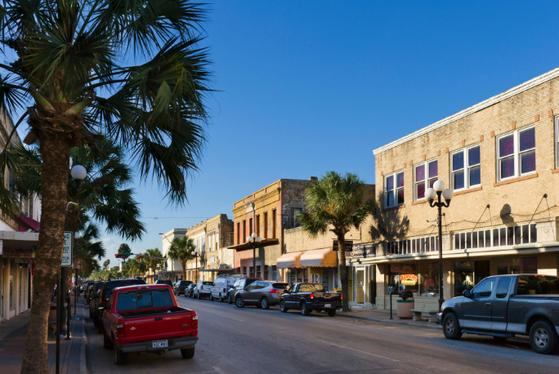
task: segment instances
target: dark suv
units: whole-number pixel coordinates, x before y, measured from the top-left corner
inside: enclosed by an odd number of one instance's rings
[[[102,317],[104,309],[106,308],[111,295],[113,289],[119,287],[141,284],[146,284],[145,280],[137,279],[125,279],[123,280],[113,280],[105,282],[101,287],[98,298],[94,299],[95,306],[93,310],[94,314],[92,316],[93,321],[99,332],[99,333],[103,333],[103,326]]]
[[[95,281],[92,287],[91,287],[86,300],[88,305],[89,305],[89,317],[93,319],[94,314],[94,310],[96,306],[95,303],[99,296],[99,292],[104,282],[105,281]],[[96,323],[95,320],[94,323]]]
[[[228,292],[227,299],[228,303],[231,304],[235,301],[235,296],[236,292],[245,288],[245,287],[258,280],[260,280],[260,278],[240,278],[235,281],[234,285],[230,288]]]
[[[173,287],[174,294],[177,296],[178,296],[182,293],[186,297],[185,290],[192,282],[191,281],[183,280],[178,280]]]
[[[173,284],[171,280],[164,280],[160,279],[156,281],[155,284],[164,284],[168,285],[172,288],[173,288]]]

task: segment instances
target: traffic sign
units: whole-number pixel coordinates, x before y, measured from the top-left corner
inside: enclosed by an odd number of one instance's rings
[[[73,264],[73,232],[69,231],[70,232],[64,232],[64,241],[62,259],[61,266],[64,267],[71,267]]]

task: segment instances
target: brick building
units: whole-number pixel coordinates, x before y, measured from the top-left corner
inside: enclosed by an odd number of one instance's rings
[[[557,275],[559,262],[559,241],[557,237],[557,218],[559,214],[559,192],[554,190],[559,186],[559,68],[549,72],[375,150],[375,174],[381,208],[373,225],[377,233],[376,244],[366,259],[356,253],[352,261],[371,268],[373,282],[377,288],[376,306],[383,309],[387,302],[387,286],[403,284],[417,295],[415,302],[436,309],[438,296],[438,229],[433,221],[437,216],[436,208],[431,208],[425,198],[425,190],[438,178],[455,191],[449,208],[443,208],[443,267],[444,299],[455,297],[487,275],[528,272]]]

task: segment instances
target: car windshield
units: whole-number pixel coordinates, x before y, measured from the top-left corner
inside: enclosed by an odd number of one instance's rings
[[[116,310],[120,312],[134,310],[150,308],[155,308],[172,307],[173,305],[172,299],[168,290],[166,289],[159,289],[155,290],[143,290],[120,293],[118,298]]]
[[[559,294],[559,277],[551,276],[538,275],[534,276],[520,276],[518,280],[517,295],[528,295],[533,294],[537,295],[544,294]]]

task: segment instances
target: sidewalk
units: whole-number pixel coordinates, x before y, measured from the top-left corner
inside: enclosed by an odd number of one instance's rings
[[[353,306],[349,312],[337,312],[336,316],[372,321],[377,322],[390,323],[398,325],[404,325],[435,329],[442,329],[441,325],[434,323],[430,323],[426,320],[422,321],[415,321],[412,319],[402,319],[398,318],[396,311],[393,311],[393,319],[390,320],[390,310],[374,309],[368,309]]]
[[[20,374],[30,315],[30,310],[25,312],[9,320],[0,322],[0,365],[2,374]],[[65,340],[65,336],[60,338],[60,374],[86,374],[85,349],[85,330],[83,298],[78,298],[76,314],[75,316],[73,306],[70,324],[71,340]],[[49,334],[48,341],[49,367],[49,373],[55,374],[56,370],[56,337]]]

